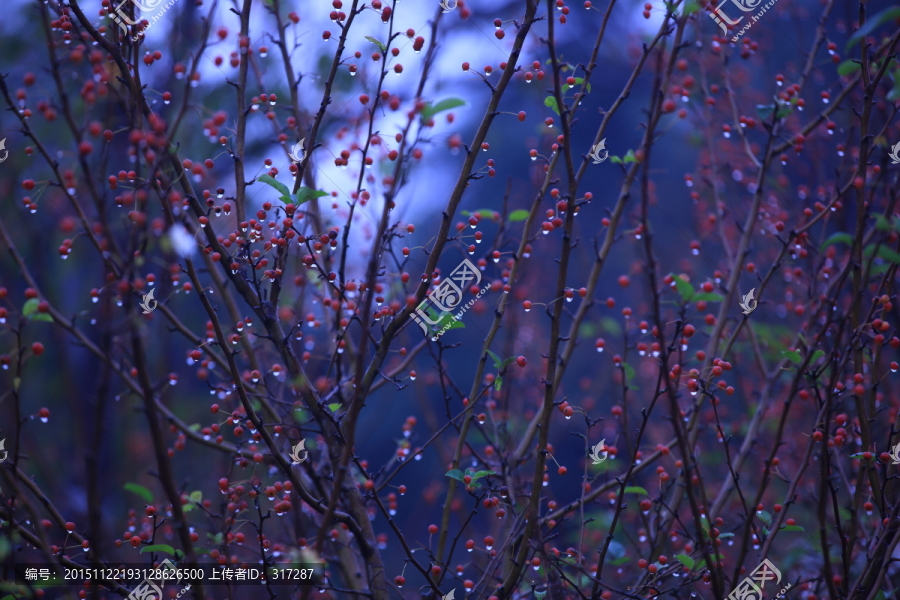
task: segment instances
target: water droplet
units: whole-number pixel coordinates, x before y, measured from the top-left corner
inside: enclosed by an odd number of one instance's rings
[[[725,138],[729,138],[731,137],[731,133],[726,131],[727,132],[723,132],[723,134]]]
[[[47,423],[48,422],[48,418],[46,417],[40,417],[40,421],[43,423]]]

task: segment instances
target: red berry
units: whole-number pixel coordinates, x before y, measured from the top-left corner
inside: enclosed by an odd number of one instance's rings
[[[45,349],[42,343],[38,342],[34,342],[31,348],[34,355],[39,356],[43,354]]]

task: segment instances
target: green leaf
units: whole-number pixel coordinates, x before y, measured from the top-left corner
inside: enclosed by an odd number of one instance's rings
[[[622,159],[620,157],[616,156],[610,156],[610,160],[612,163],[621,164],[623,163]]]
[[[494,381],[493,386],[495,391],[500,391],[502,387],[502,379],[503,378],[498,375]]]
[[[124,489],[133,493],[141,497],[145,502],[149,503],[153,503],[153,495],[151,491],[147,488],[138,484],[129,482],[123,485]]]
[[[421,112],[422,120],[427,121],[437,113],[452,109],[466,104],[465,101],[459,98],[447,98],[433,105],[428,102]]]
[[[852,246],[853,238],[849,233],[843,232],[837,232],[824,241],[820,247],[820,252],[824,252],[828,246],[839,243],[843,243],[848,246]]]
[[[558,115],[560,115],[560,111],[555,96],[547,96],[544,101],[545,106],[550,108]]]
[[[631,163],[636,162],[636,158],[632,149],[630,149],[626,154],[623,160],[624,163]]]
[[[879,246],[876,255],[880,258],[896,264],[900,264],[900,254],[893,250],[885,246]],[[870,246],[864,249],[864,256],[871,256],[875,246]]]
[[[682,565],[692,570],[695,564],[695,560],[691,557],[685,554],[677,554],[676,557]]]
[[[202,491],[198,490],[193,492],[192,491],[190,495],[189,496],[190,501],[197,503],[203,502],[202,501]]]
[[[36,298],[31,298],[24,303],[22,310],[22,316],[28,317],[36,312],[40,301]]]
[[[873,32],[877,27],[886,22],[900,17],[900,7],[888,8],[873,16],[849,38],[845,47],[845,54],[849,52],[851,48]]]
[[[771,524],[772,519],[772,515],[768,511],[762,510],[764,511],[758,511],[757,513],[761,521],[768,525]]]
[[[483,470],[479,471],[472,474],[473,479],[479,479],[479,478],[491,475],[496,475],[497,473],[493,471]]]
[[[709,293],[703,292],[695,294],[691,297],[691,302],[707,301],[708,302],[720,302],[724,300],[724,297],[718,294],[714,293]]]
[[[622,368],[625,374],[626,382],[629,383],[633,380],[635,376],[635,372],[632,366],[627,363],[623,362],[622,364]]]
[[[875,214],[876,224],[876,229],[880,231],[896,231],[900,230],[900,223],[895,216],[891,222],[881,214]]]
[[[509,214],[508,219],[511,222],[518,222],[525,221],[528,217],[529,211],[522,209],[517,210]]]
[[[615,337],[620,336],[622,332],[622,328],[618,321],[611,317],[603,317],[600,321],[601,328],[607,332],[611,335]]]
[[[781,531],[805,531],[805,530],[802,526],[794,525],[790,525],[786,526],[782,526]]]
[[[636,494],[649,495],[645,488],[638,486],[629,486],[625,488],[624,493],[627,494],[632,493]]]
[[[437,331],[439,331],[449,324],[448,331],[457,328],[464,328],[465,326],[461,321],[455,320],[451,313],[439,313],[429,305],[425,309],[431,320],[438,323],[434,326]]]
[[[487,353],[490,355],[494,362],[494,367],[498,369],[498,371],[501,367],[501,360],[498,355],[493,352],[489,349],[488,348]]]
[[[45,321],[52,322],[53,320],[49,314],[36,312],[41,301],[37,298],[32,298],[27,300],[23,306],[22,315],[33,321]]]
[[[286,197],[290,197],[290,191],[288,187],[267,174],[264,174],[257,177],[256,180],[269,185],[274,188],[281,193],[282,196]]]
[[[370,36],[365,36],[365,39],[372,43],[376,45],[383,54],[386,50],[385,46],[382,42],[375,38]]]
[[[676,288],[680,295],[683,302],[687,302],[691,301],[695,293],[693,286],[689,282],[685,281],[679,276],[672,274]]]
[[[501,362],[500,369],[504,368],[516,360],[517,357],[509,357],[505,359]]]
[[[683,11],[682,16],[688,16],[700,10],[700,5],[694,2],[688,2],[684,7]]]
[[[854,60],[846,60],[841,63],[838,67],[837,71],[840,76],[848,76],[856,71],[861,69],[860,61]]]
[[[612,565],[617,566],[621,565],[630,561],[632,559],[631,558],[627,556],[623,556],[611,562]]]
[[[797,351],[782,351],[782,355],[787,359],[796,364],[802,364],[802,358],[801,354]]]
[[[564,84],[563,89],[564,93],[568,91],[577,85],[581,85],[584,83],[584,79],[576,76],[575,81],[575,85],[571,86],[567,84]],[[589,82],[586,87],[587,92],[590,93],[591,89],[591,85]]]
[[[763,122],[768,121],[772,114],[774,110],[774,105],[756,105],[756,111],[758,115]]]
[[[453,469],[449,471],[444,475],[446,476],[459,481],[463,482],[464,473],[458,469]]]
[[[328,407],[331,412],[335,412],[339,410],[341,408],[341,404],[339,403],[332,403],[328,405]]]
[[[735,534],[733,533],[728,532],[724,533],[721,533],[716,537],[721,538],[727,538],[734,537]]]
[[[305,187],[301,187],[296,194],[291,195],[290,199],[294,201],[294,204],[298,206],[313,199],[328,195],[328,193],[320,190],[316,190]]]
[[[175,556],[176,552],[173,547],[165,544],[156,544],[143,547],[140,552],[141,554],[149,552],[163,552]]]
[[[825,352],[821,350],[816,350],[813,354],[810,360],[810,365],[812,365],[821,357],[825,355]]]

